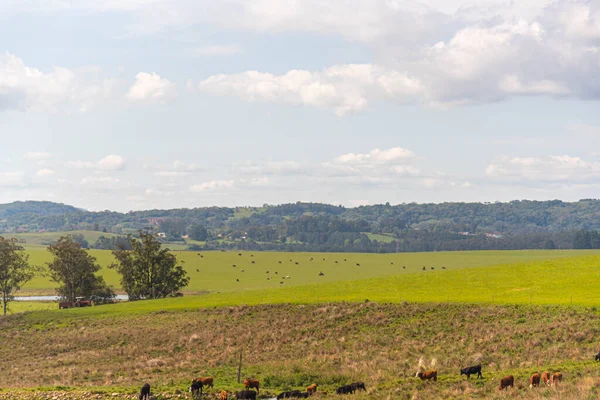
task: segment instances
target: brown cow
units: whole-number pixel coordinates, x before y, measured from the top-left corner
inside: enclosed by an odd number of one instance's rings
[[[530,388],[537,387],[539,387],[540,381],[540,374],[538,373],[534,373],[530,378]]]
[[[550,384],[550,376],[549,372],[545,371],[544,371],[541,376],[542,382],[545,384],[543,385],[549,386]]]
[[[228,400],[228,392],[224,390],[222,390],[220,394],[220,400]]]
[[[210,387],[214,387],[214,381],[213,377],[202,377],[200,378],[195,378],[192,382],[192,383],[199,382],[203,385],[202,386]]]
[[[559,372],[555,372],[551,377],[551,384],[553,385],[557,384],[557,383],[562,381],[562,373]]]
[[[246,379],[244,381],[244,385],[245,389],[248,389],[255,388],[258,394],[259,390],[260,383],[258,380]]]
[[[510,386],[510,387],[514,387],[514,376],[513,378],[512,374],[501,379],[499,388],[498,389],[498,390],[502,390]]]
[[[435,370],[432,370],[424,372],[419,372],[415,375],[418,377],[422,380],[432,380],[432,378],[434,382],[437,381],[437,371]]]
[[[312,384],[306,388],[306,391],[311,394],[315,393],[317,390],[317,384]]]

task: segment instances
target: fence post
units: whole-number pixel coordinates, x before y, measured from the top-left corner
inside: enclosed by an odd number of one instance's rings
[[[242,356],[243,352],[241,351],[240,350],[240,355],[238,368],[237,381],[239,385],[241,378],[242,360]]]

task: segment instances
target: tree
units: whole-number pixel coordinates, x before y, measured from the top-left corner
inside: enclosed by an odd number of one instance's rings
[[[63,299],[74,302],[78,296],[87,298],[98,297],[106,298],[107,296],[114,298],[114,293],[112,289],[108,288],[102,277],[94,275],[102,268],[96,262],[95,258],[89,254],[87,250],[83,249],[80,244],[75,242],[71,236],[63,236],[53,245],[48,247],[48,251],[54,256],[54,260],[48,263],[49,275],[50,279],[58,284],[57,293]]]
[[[188,229],[188,234],[190,238],[191,239],[199,241],[206,241],[208,237],[208,232],[206,228],[202,225],[200,224],[192,224]]]
[[[15,238],[7,239],[0,237],[0,293],[2,297],[2,302],[4,315],[7,314],[8,303],[14,299],[14,293],[22,288],[22,286],[33,278],[34,274],[31,266],[28,261],[28,255],[24,253],[24,248],[20,246]]]
[[[121,282],[123,288],[127,293],[130,300],[163,298],[174,294],[190,283],[186,272],[181,266],[177,266],[176,257],[166,248],[161,248],[161,243],[150,233],[139,230],[139,240],[129,236],[130,250],[116,250],[112,252],[118,262],[109,267],[115,268],[122,277]]]

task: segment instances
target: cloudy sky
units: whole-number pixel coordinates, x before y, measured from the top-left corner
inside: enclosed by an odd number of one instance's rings
[[[325,202],[350,206],[387,202],[502,201],[517,199],[562,199],[597,198],[600,191],[600,0],[481,0],[469,3],[453,0],[225,0],[1,0],[0,9],[0,202],[49,199],[93,210],[107,209],[125,211],[133,209],[274,204],[299,201]]]

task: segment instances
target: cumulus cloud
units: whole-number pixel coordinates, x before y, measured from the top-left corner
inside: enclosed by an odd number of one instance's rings
[[[59,112],[85,111],[109,98],[113,89],[115,82],[109,79],[102,79],[98,77],[98,69],[91,68],[76,70],[60,67],[54,67],[49,71],[45,72],[33,67],[27,66],[23,60],[15,55],[8,53],[0,54],[0,110],[38,111]]]
[[[87,176],[89,177],[85,177],[79,182],[83,185],[94,185],[107,186],[111,186],[120,182],[120,179],[108,176],[99,176],[101,177],[93,176]]]
[[[125,166],[125,162],[124,158],[118,155],[109,155],[99,161],[97,165],[99,169],[106,170],[122,170]]]
[[[486,175],[489,177],[504,180],[523,180],[543,182],[570,181],[578,182],[587,181],[600,181],[600,163],[594,162],[586,161],[579,157],[565,155],[559,156],[533,157],[511,157],[505,156],[499,157],[489,163],[486,169]]]
[[[177,95],[175,84],[155,73],[140,72],[136,76],[136,81],[129,89],[126,95],[127,99],[132,102],[167,102],[174,99]]]
[[[66,167],[77,169],[87,169],[110,170],[120,170],[124,169],[126,164],[125,160],[122,156],[116,155],[108,155],[102,159],[97,162],[85,161],[77,160],[79,161],[70,161],[66,163]]]
[[[36,174],[39,177],[50,177],[55,175],[56,173],[56,171],[51,169],[44,168],[37,171]]]
[[[290,175],[307,172],[299,162],[293,161],[247,161],[245,162],[239,162],[234,164],[233,171],[244,175]]]
[[[234,187],[234,180],[214,180],[194,185],[189,188],[190,191],[195,193],[207,191],[219,190],[230,189]]]

